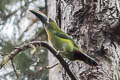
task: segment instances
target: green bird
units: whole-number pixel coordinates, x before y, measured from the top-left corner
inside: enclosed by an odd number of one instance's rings
[[[59,27],[51,18],[47,17],[44,13],[37,11],[30,10],[33,14],[41,20],[45,25],[45,30],[47,34],[48,38],[52,44],[55,49],[61,52],[59,53],[64,57],[70,60],[71,61],[80,60],[86,63],[87,64],[91,65],[92,66],[97,66],[98,64],[94,59],[83,52],[82,51],[75,43],[73,39],[67,34],[62,31]]]

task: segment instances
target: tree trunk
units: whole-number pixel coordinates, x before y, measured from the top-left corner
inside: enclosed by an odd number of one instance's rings
[[[48,16],[52,18],[53,20],[57,22],[57,23],[64,32],[70,35],[82,50],[86,53],[92,57],[97,61],[98,61],[99,66],[96,68],[97,67],[92,67],[84,63],[79,61],[75,61],[70,64],[70,68],[75,74],[78,78],[78,80],[119,80],[119,57],[120,51],[119,47],[120,41],[120,33],[119,22],[120,18],[119,17],[119,13],[120,9],[119,8],[119,4],[118,0],[48,0]],[[58,70],[57,66],[56,68],[50,70],[49,76],[49,80],[70,80],[66,74],[64,70],[58,71]],[[56,61],[53,56],[49,55],[49,61],[50,65],[53,64],[55,64]]]

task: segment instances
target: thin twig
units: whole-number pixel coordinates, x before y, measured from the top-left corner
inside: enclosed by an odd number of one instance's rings
[[[42,66],[36,71],[28,74],[31,75],[36,75],[42,71],[42,70],[47,69],[51,69],[58,65],[60,63],[57,63],[53,65],[48,67],[49,66]]]
[[[58,65],[60,63],[57,63],[51,66],[41,66],[39,70],[36,72],[39,72],[44,69],[51,69]]]
[[[44,67],[44,69],[49,69],[53,68],[59,64],[60,63],[57,63],[51,66]]]
[[[17,78],[17,80],[19,76],[18,76],[14,63],[12,59],[11,62],[11,63],[14,71]]]

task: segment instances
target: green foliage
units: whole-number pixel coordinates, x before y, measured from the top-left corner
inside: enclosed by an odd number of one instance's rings
[[[3,40],[2,42],[1,40],[0,46],[2,47],[1,52],[3,52],[3,55],[8,54],[8,52],[9,52],[14,49],[15,45],[9,40],[7,41]]]
[[[21,52],[20,54],[16,56],[14,60],[16,67],[16,69],[21,71],[21,73],[25,73],[29,71],[29,67],[33,62],[29,56],[25,54],[29,53],[27,52]]]

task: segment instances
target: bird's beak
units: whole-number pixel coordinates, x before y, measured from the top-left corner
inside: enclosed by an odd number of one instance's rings
[[[35,11],[31,10],[29,11],[31,12],[37,17],[44,23],[46,23],[44,24],[48,23],[48,17],[43,13],[39,11]]]

